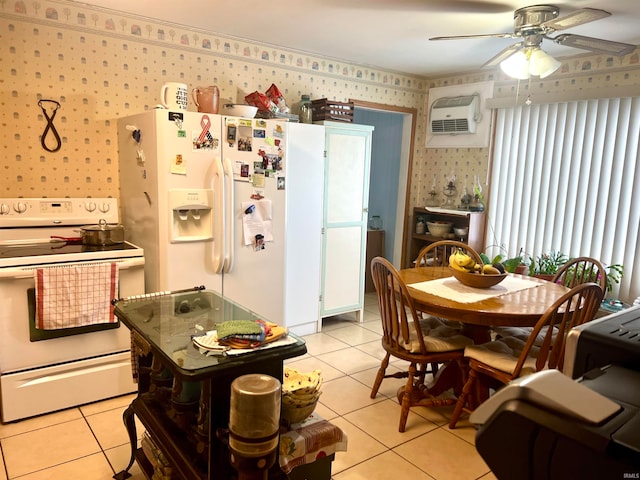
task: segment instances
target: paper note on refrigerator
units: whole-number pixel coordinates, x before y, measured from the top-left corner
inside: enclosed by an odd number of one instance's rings
[[[257,200],[242,202],[242,211],[243,227],[244,245],[249,246],[255,244],[256,235],[262,235],[264,242],[273,241],[272,224],[272,205],[271,200],[265,199]]]

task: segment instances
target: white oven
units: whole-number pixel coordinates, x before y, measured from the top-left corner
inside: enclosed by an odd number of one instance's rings
[[[8,422],[136,391],[131,374],[129,330],[117,322],[48,330],[37,329],[35,325],[36,307],[35,274],[38,270],[97,265],[103,263],[115,264],[118,273],[117,298],[144,294],[144,253],[142,249],[127,242],[106,246],[87,246],[76,240],[65,241],[55,237],[70,239],[78,236],[79,226],[98,224],[104,218],[109,224],[118,223],[118,207],[115,198],[0,199],[0,327],[0,410],[2,422]]]

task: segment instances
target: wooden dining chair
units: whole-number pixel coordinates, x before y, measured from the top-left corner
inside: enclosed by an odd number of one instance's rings
[[[482,264],[482,260],[478,252],[467,244],[456,240],[440,240],[432,243],[426,246],[420,251],[416,260],[415,267],[428,266],[447,266],[449,263],[449,256],[460,248],[474,259],[477,263]],[[439,320],[448,325],[455,328],[461,328],[461,323],[441,318]],[[422,317],[429,317],[430,315],[424,312],[419,312]],[[439,367],[436,365],[432,365],[432,369],[435,373]]]
[[[464,347],[473,343],[471,339],[460,334],[459,330],[445,325],[434,317],[420,318],[406,285],[401,279],[397,271],[389,261],[381,257],[374,257],[371,262],[371,272],[376,292],[383,330],[382,346],[386,352],[376,376],[370,397],[375,399],[383,379],[391,377],[408,379],[405,386],[398,391],[398,400],[402,407],[399,424],[399,431],[404,433],[410,408],[416,406],[424,406],[433,407],[451,405],[456,402],[453,398],[441,399],[430,395],[425,384],[425,378],[428,365],[462,360]],[[389,374],[385,374],[391,357],[407,361],[409,365],[406,371]]]
[[[583,283],[572,288],[549,307],[532,329],[529,337],[525,340],[516,336],[505,337],[484,344],[465,347],[464,358],[468,365],[468,376],[451,417],[449,427],[454,428],[463,410],[470,410],[474,408],[478,381],[486,388],[498,388],[521,376],[531,374],[546,368],[562,370],[564,359],[566,337],[570,329],[593,319],[599,307],[604,293],[597,283]]]
[[[569,288],[572,288],[580,284],[593,282],[598,284],[603,289],[603,296],[606,292],[606,272],[602,264],[596,259],[589,257],[579,257],[570,260],[559,269],[551,281],[562,285]],[[532,328],[522,327],[495,327],[493,330],[497,337],[517,336],[521,337],[528,337]]]
[[[603,291],[606,292],[606,272],[602,264],[596,259],[588,257],[579,257],[570,260],[559,269],[551,281],[558,283],[570,288],[572,288],[579,284],[593,282],[599,284]]]
[[[451,240],[441,240],[429,244],[423,248],[419,252],[415,263],[415,267],[428,266],[447,266],[449,257],[453,253],[459,248],[472,257],[478,263],[482,264],[481,256],[477,252],[467,244],[459,241]]]

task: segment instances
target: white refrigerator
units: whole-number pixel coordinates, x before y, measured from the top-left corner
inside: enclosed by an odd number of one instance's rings
[[[289,327],[294,333],[303,335],[319,331],[324,167],[324,127],[276,120],[246,119],[209,114],[156,109],[118,120],[120,199],[126,238],[145,249],[145,280],[147,293],[181,289],[201,285],[218,292],[269,321]]]

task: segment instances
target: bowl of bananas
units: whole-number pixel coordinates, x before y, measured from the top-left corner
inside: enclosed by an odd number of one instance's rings
[[[507,274],[505,273],[484,273],[480,271],[476,272],[464,272],[456,270],[452,268],[453,276],[464,285],[475,288],[489,288],[498,284],[506,278]],[[484,265],[483,267],[491,266],[489,265]]]
[[[507,276],[501,264],[492,265],[488,264],[485,265],[476,263],[474,259],[460,249],[450,255],[449,260],[449,265],[454,276],[458,281],[467,286],[475,288],[489,288],[498,284],[504,280]]]

